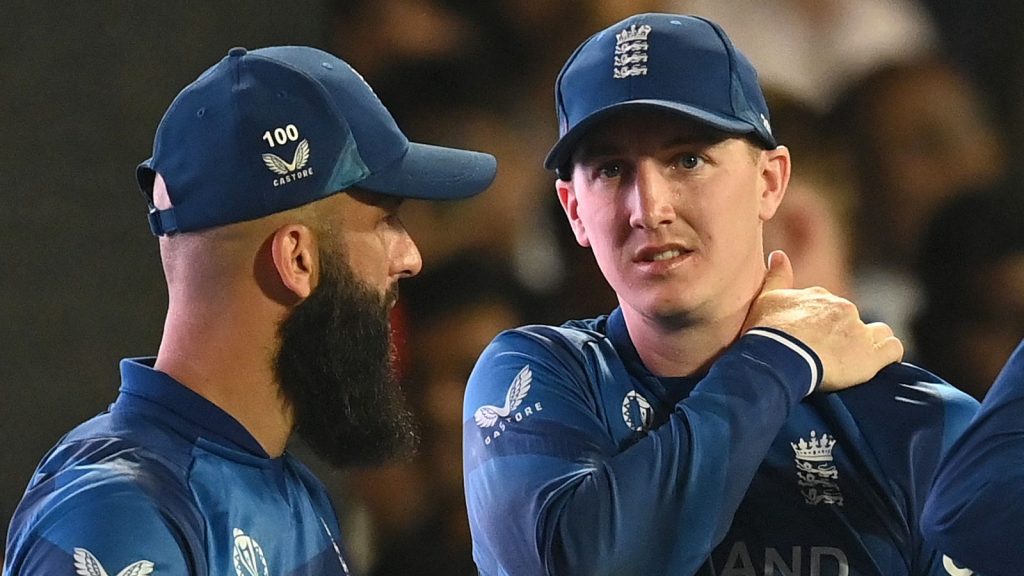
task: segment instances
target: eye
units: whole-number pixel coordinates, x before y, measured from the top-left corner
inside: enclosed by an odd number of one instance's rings
[[[684,153],[677,157],[676,161],[676,165],[686,170],[694,170],[703,164],[703,160],[699,155],[690,153]]]
[[[389,226],[395,228],[399,228],[404,227],[397,210],[393,210],[386,213],[386,214],[383,220]]]
[[[607,179],[612,179],[620,177],[622,175],[623,169],[622,164],[618,162],[608,162],[599,166],[597,170],[599,177]]]
[[[399,212],[400,202],[396,202],[383,207],[379,215],[381,224],[391,228],[399,228],[403,227],[400,217],[400,210]]]

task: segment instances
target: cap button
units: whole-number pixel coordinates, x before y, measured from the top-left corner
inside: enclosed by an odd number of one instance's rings
[[[228,56],[233,57],[239,57],[244,56],[247,52],[246,48],[242,47],[234,47],[229,50]]]

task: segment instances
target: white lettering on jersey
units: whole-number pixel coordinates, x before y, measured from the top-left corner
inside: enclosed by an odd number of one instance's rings
[[[534,414],[543,410],[542,403],[538,401],[521,408],[521,407],[532,385],[532,371],[529,365],[525,365],[514,377],[507,391],[503,406],[483,405],[474,412],[474,420],[481,429],[495,428],[484,437],[484,444],[489,445],[507,430],[508,424],[521,422]]]
[[[499,418],[506,418],[520,406],[530,389],[532,381],[532,372],[529,365],[525,365],[515,376],[506,393],[504,406],[484,405],[478,408],[474,414],[474,419],[478,426],[482,428],[492,427],[498,422]]]
[[[823,546],[813,546],[809,547],[793,546],[786,557],[779,549],[768,547],[765,550],[763,572],[758,572],[749,550],[745,542],[740,541],[733,544],[724,566],[714,572],[720,576],[757,576],[761,573],[765,576],[821,576],[825,574],[838,574],[838,576],[849,576],[850,572],[849,562],[845,553],[838,548]],[[821,570],[824,565],[826,570]]]
[[[79,576],[108,576],[108,574],[95,556],[89,550],[82,548],[74,548],[74,561],[76,572]],[[141,560],[132,563],[116,574],[119,576],[145,576],[153,573],[154,567],[153,562],[146,560]]]

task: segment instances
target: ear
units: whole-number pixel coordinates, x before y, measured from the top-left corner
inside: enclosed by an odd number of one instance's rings
[[[271,257],[282,287],[300,300],[309,297],[318,282],[318,249],[316,236],[310,228],[301,224],[290,224],[277,229],[270,239]]]
[[[154,206],[161,211],[172,207],[172,205],[164,178],[158,172],[155,176],[152,188],[152,201]]]
[[[822,226],[826,225],[819,211],[809,202],[806,194],[801,194],[802,190],[788,190],[788,199],[785,206],[779,208],[771,221],[764,227],[766,242],[770,236],[772,249],[782,249],[796,262],[804,262],[817,246],[821,245]]]
[[[590,246],[585,227],[578,213],[578,202],[572,180],[567,181],[558,179],[554,182],[559,201],[568,219],[577,241],[581,246],[586,247]]]
[[[761,191],[759,217],[762,222],[769,220],[773,217],[783,199],[789,183],[791,168],[791,159],[788,149],[782,145],[775,149],[762,152],[759,160]]]

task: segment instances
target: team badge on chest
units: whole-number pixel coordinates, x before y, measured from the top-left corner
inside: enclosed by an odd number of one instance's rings
[[[834,463],[832,452],[837,440],[825,433],[818,437],[816,431],[811,430],[809,440],[800,439],[795,443],[790,443],[794,451],[799,487],[806,504],[813,505],[825,504],[843,506],[843,497],[838,484],[838,471]]]

